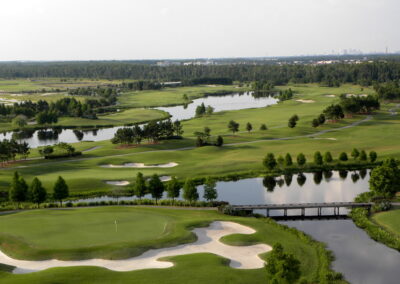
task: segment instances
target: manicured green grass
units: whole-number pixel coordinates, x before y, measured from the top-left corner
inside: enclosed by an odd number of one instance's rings
[[[261,162],[266,153],[271,152],[276,156],[291,153],[294,159],[299,152],[303,152],[309,161],[313,160],[314,151],[331,151],[335,159],[343,150],[349,154],[353,148],[363,149],[367,151],[376,150],[380,159],[391,156],[400,157],[398,143],[400,136],[400,115],[389,115],[388,110],[393,104],[383,105],[382,110],[373,115],[373,119],[354,127],[326,133],[315,138],[295,138],[291,140],[269,140],[275,138],[292,137],[314,133],[323,130],[331,130],[365,118],[365,116],[357,116],[350,119],[345,119],[339,123],[329,123],[316,129],[311,127],[311,119],[317,116],[325,106],[338,99],[324,96],[328,94],[355,93],[359,87],[350,86],[338,88],[320,88],[312,85],[299,87],[291,86],[296,92],[296,99],[265,108],[218,113],[205,117],[183,122],[186,139],[165,141],[155,145],[142,145],[138,147],[122,149],[108,141],[94,142],[82,142],[74,145],[79,151],[98,146],[96,150],[85,153],[81,160],[71,162],[67,160],[57,161],[47,161],[39,160],[24,162],[25,167],[17,170],[29,181],[38,175],[50,192],[56,178],[61,175],[68,181],[71,191],[106,191],[118,188],[105,184],[103,180],[126,180],[133,182],[138,170],[147,176],[156,173],[162,175],[175,175],[181,179],[212,175],[217,176],[246,171],[259,171],[263,169]],[[246,144],[226,145],[220,148],[211,146],[182,151],[159,151],[191,146],[195,145],[194,131],[200,130],[205,126],[210,127],[213,135],[222,134],[226,143],[250,142]],[[159,169],[102,168],[98,165],[107,164],[121,164],[127,162],[162,163],[175,162],[180,163],[178,167]],[[241,132],[234,135],[229,134],[226,125],[232,117],[243,125],[249,120],[255,127],[264,122],[271,128],[266,131]],[[13,169],[0,171],[0,189],[7,190],[12,177]],[[295,113],[300,116],[299,126],[291,130],[286,126],[288,117]],[[315,100],[310,104],[295,102],[299,98]],[[36,150],[32,150],[32,156],[37,156]],[[331,137],[337,140],[326,139]],[[251,142],[261,139],[255,143]]]
[[[372,219],[378,224],[390,232],[396,235],[400,238],[400,209],[396,209],[398,210],[392,210],[384,212],[381,212],[373,215]]]
[[[224,220],[236,222],[254,228],[257,232],[251,235],[233,235],[225,237],[222,241],[233,246],[261,243],[272,245],[276,242],[280,242],[288,252],[293,253],[301,262],[302,277],[315,282],[323,268],[321,261],[321,248],[300,233],[300,236],[292,229],[287,229],[271,220],[228,216],[209,210],[185,210],[161,208],[127,207],[102,207],[100,208],[86,208],[59,210],[41,210],[24,212],[0,216],[1,238],[0,246],[3,251],[15,257],[41,259],[51,257],[60,257],[64,259],[77,259],[97,256],[105,258],[125,258],[136,255],[146,249],[164,247],[194,240],[193,234],[188,230],[194,226],[203,226],[215,220]],[[14,275],[4,272],[0,272],[1,283],[31,283],[35,282],[48,283],[60,282],[67,283],[124,283],[128,281],[136,283],[204,283],[207,278],[210,283],[265,283],[266,277],[264,269],[243,270],[230,268],[227,261],[217,256],[209,254],[197,254],[169,258],[178,265],[168,269],[155,269],[127,272],[115,272],[100,268],[92,267],[57,268],[24,275]],[[118,233],[114,228],[114,220],[118,220]]]

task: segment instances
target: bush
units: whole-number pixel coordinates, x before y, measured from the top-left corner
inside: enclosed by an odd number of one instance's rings
[[[342,152],[339,156],[339,160],[342,161],[348,161],[348,157],[346,153],[344,152]]]

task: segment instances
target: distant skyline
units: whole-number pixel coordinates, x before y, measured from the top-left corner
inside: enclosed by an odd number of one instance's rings
[[[212,1],[208,0],[113,0],[1,0],[0,5],[0,61],[27,60],[31,61],[72,60],[125,60],[158,59],[259,57],[292,56],[320,54],[343,54],[345,50],[360,51],[364,53],[385,52],[387,47],[389,53],[400,51],[400,34],[398,30],[400,23],[400,1],[396,0],[253,0],[249,1],[225,0]]]

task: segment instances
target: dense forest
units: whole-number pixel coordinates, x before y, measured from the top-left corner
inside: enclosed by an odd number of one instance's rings
[[[232,64],[218,65],[160,66],[130,62],[120,62],[116,61],[104,62],[70,62],[0,63],[0,78],[32,78],[47,77],[70,78],[88,78],[125,79],[165,81],[179,81],[195,83],[202,78],[226,78],[225,82],[228,83],[232,80],[245,82],[256,81],[268,81],[275,85],[290,83],[309,83],[314,82],[329,86],[335,86],[344,83],[355,83],[363,85],[371,85],[375,82],[379,83],[397,80],[400,78],[400,61],[384,61],[366,62],[358,64],[341,63],[322,65],[286,64],[282,65],[274,64],[261,64],[257,65],[245,64]]]

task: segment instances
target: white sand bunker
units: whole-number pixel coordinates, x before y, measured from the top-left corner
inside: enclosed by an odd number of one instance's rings
[[[208,228],[197,228],[192,231],[199,237],[196,242],[169,248],[150,250],[139,256],[132,258],[120,260],[114,260],[94,259],[75,261],[46,260],[42,261],[33,261],[17,260],[9,257],[0,251],[0,263],[16,267],[12,273],[20,274],[43,270],[55,267],[86,266],[98,266],[117,271],[129,271],[154,268],[166,268],[174,266],[173,262],[159,260],[160,258],[180,255],[184,255],[198,253],[212,253],[230,259],[230,266],[234,268],[245,269],[255,269],[264,267],[264,262],[258,255],[269,251],[273,248],[264,244],[260,244],[249,246],[230,246],[222,243],[218,240],[224,236],[234,234],[252,234],[256,232],[253,229],[233,222],[224,222],[218,221],[212,223]]]
[[[331,94],[327,94],[329,95],[325,95],[325,97],[335,97],[335,95]]]
[[[118,186],[125,186],[131,184],[127,181],[105,181],[106,184]]]
[[[366,97],[369,95],[365,94],[346,94],[346,97]]]
[[[297,102],[306,103],[312,103],[316,102],[313,100],[309,100],[300,99],[296,100]]]
[[[335,141],[338,139],[336,138],[331,138],[333,137],[326,138],[322,138],[314,137],[314,139],[323,140],[331,140]]]
[[[178,163],[172,162],[168,163],[162,164],[154,164],[146,165],[143,163],[126,163],[122,165],[115,165],[111,164],[105,165],[101,165],[101,167],[106,168],[170,168],[178,166]]]

